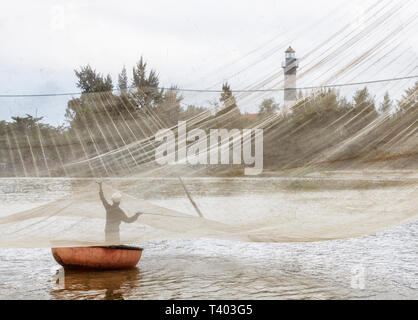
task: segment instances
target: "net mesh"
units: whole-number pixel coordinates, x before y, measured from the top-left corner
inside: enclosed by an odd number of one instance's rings
[[[2,212],[0,219],[0,245],[7,247],[41,247],[107,245],[155,240],[207,237],[248,241],[316,241],[360,236],[374,233],[416,219],[417,166],[417,109],[415,100],[396,117],[388,113],[376,114],[374,108],[361,110],[336,108],[334,116],[328,118],[317,108],[335,94],[331,90],[301,98],[288,113],[278,112],[257,116],[249,127],[263,129],[263,172],[256,177],[245,176],[246,164],[191,164],[189,150],[199,142],[179,133],[179,124],[170,127],[177,145],[175,151],[176,163],[157,164],[155,152],[163,143],[155,138],[159,125],[145,138],[136,138],[134,128],[129,139],[129,122],[115,117],[106,123],[89,121],[87,126],[64,132],[25,146],[18,138],[18,132],[7,132],[8,136],[15,137],[19,148],[8,149],[15,171],[42,176],[65,175],[62,181],[74,181],[64,196],[27,210],[16,212]],[[235,107],[215,113],[206,110],[187,120],[186,129],[191,133],[193,129],[234,128],[242,117]],[[127,218],[140,214],[133,223],[121,222],[120,228],[106,230],[106,209],[100,198],[97,181],[103,181],[103,196],[111,206],[111,197],[117,190],[122,196],[120,207]],[[246,143],[254,153],[256,141],[254,136],[246,142],[237,134],[230,138],[226,152],[232,163],[234,141],[238,139],[242,151]],[[109,148],[106,139],[115,140],[119,135],[122,146]],[[115,128],[106,135],[102,129],[111,125]],[[214,147],[207,144],[204,150],[208,156]],[[181,198],[182,205],[173,201],[164,201],[165,197],[172,200]],[[67,139],[68,143],[54,144],[58,139]],[[185,147],[185,158],[179,158],[182,153],[180,145]],[[147,177],[155,179],[152,184],[146,182]],[[223,157],[219,147],[218,161]],[[367,119],[367,113],[374,114]]]
[[[411,0],[394,4],[390,1],[378,1],[362,13],[362,24],[354,28],[344,26],[315,46],[300,59],[297,82],[319,83],[319,87],[301,87],[294,90],[295,100],[277,106],[276,101],[283,101],[288,92],[282,71],[269,70],[242,90],[234,91],[226,84],[221,90],[189,90],[159,87],[156,72],[145,73],[142,61],[134,68],[132,87],[121,87],[116,93],[105,79],[87,68],[79,71],[79,85],[84,92],[68,97],[20,97],[30,104],[40,101],[52,105],[66,99],[66,126],[52,126],[36,116],[16,117],[11,122],[0,121],[0,165],[2,186],[23,186],[19,193],[15,189],[1,193],[0,218],[0,247],[43,247],[108,245],[156,240],[205,237],[249,241],[315,241],[363,236],[416,220],[418,176],[418,84],[415,80],[416,54],[400,46],[416,30],[417,12],[405,12]],[[113,227],[114,220],[99,196],[99,181],[103,181],[103,196],[111,206],[111,195],[117,191],[123,194],[118,217],[125,217]],[[363,74],[378,74],[394,65],[400,78],[356,84]],[[252,62],[235,76],[267,59],[274,52],[284,52],[283,42],[266,51],[259,61]],[[210,144],[210,132],[215,129],[228,131],[231,135]],[[401,55],[409,55],[409,63],[399,67],[397,61]],[[257,114],[248,114],[243,111],[252,106],[261,106]],[[19,204],[22,197],[30,202],[29,208],[23,209]],[[406,13],[401,26],[395,17],[401,12]],[[389,99],[388,91],[399,93],[396,101]],[[22,103],[12,99],[12,109],[19,109]],[[65,192],[56,194],[55,189],[64,186]],[[88,80],[93,74],[100,82]],[[40,191],[44,188],[50,188],[43,196]],[[326,86],[338,82],[345,85]],[[24,188],[34,188],[32,194]]]

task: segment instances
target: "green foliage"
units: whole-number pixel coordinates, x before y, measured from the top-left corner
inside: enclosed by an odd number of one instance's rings
[[[367,87],[364,87],[363,89],[356,91],[353,98],[354,102],[354,107],[357,112],[364,112],[365,114],[372,113],[376,116],[376,112],[374,98],[370,96],[370,94]]]
[[[32,115],[26,114],[26,117],[21,117],[17,116],[15,117],[11,117],[13,121],[10,125],[16,130],[20,131],[25,132],[29,129],[29,130],[43,125],[39,122],[44,118],[42,117],[33,117]]]
[[[217,102],[215,105],[216,115],[215,113],[216,123],[214,127],[221,128],[237,128],[241,125],[241,120],[240,118],[241,114],[236,102],[236,98],[233,94],[229,84],[227,82],[222,85],[222,92],[219,99],[221,106],[217,105]],[[220,116],[228,114],[228,117],[222,117]]]
[[[13,117],[10,122],[0,121],[0,164],[7,167],[1,175],[64,175],[67,166],[57,164],[87,159],[148,138],[160,129],[176,125],[178,121],[192,118],[206,111],[204,125],[199,118],[194,126],[205,128],[233,128],[250,127],[268,117],[272,120],[264,132],[265,168],[288,169],[312,164],[335,168],[346,161],[365,163],[386,159],[407,143],[405,149],[410,150],[418,125],[416,121],[418,114],[418,81],[413,87],[406,90],[402,98],[395,104],[387,92],[379,106],[379,113],[394,110],[392,117],[381,117],[382,121],[374,122],[378,116],[374,99],[366,88],[356,91],[351,101],[340,96],[338,91],[330,89],[304,97],[300,92],[298,102],[286,116],[278,114],[279,105],[273,98],[265,99],[260,103],[258,117],[241,117],[236,99],[228,83],[223,83],[220,97],[214,102],[216,111],[211,117],[205,107],[189,105],[184,110],[181,105],[183,97],[174,85],[168,90],[159,89],[159,77],[155,70],[147,71],[147,64],[142,57],[132,69],[132,89],[128,85],[130,81],[124,66],[118,77],[119,92],[112,92],[113,86],[111,77],[97,72],[88,65],[75,70],[77,85],[82,91],[81,96],[68,101],[66,112],[67,126],[55,128],[42,122],[43,118],[30,115]],[[116,165],[126,169],[133,164],[122,161]],[[317,164],[318,159],[328,160]],[[403,167],[410,165],[402,162]]]
[[[162,99],[157,106],[156,110],[156,114],[158,114],[160,118],[165,125],[165,127],[170,127],[176,125],[181,115],[182,109],[180,104],[183,98],[177,90],[175,86],[172,86],[170,89],[163,93]]]
[[[193,105],[189,105],[185,108],[187,109],[182,110],[181,114],[180,115],[180,120],[186,120],[198,115],[199,114],[200,114],[207,110],[205,107],[200,107]]]
[[[275,102],[274,98],[267,98],[269,99],[264,99],[259,107],[258,115],[270,115],[278,111],[279,109],[279,104]]]
[[[398,104],[398,109],[403,113],[413,112],[417,110],[418,106],[418,80],[413,87],[406,90],[404,95],[402,97]]]
[[[126,90],[128,87],[128,79],[127,72],[125,66],[124,66],[121,72],[118,76],[118,86],[121,91],[122,92],[126,91]]]
[[[391,110],[393,105],[393,101],[391,100],[388,92],[386,92],[383,99],[382,103],[380,104],[379,111],[381,113],[385,113]]]
[[[227,82],[222,85],[222,91],[220,99],[219,98],[220,101],[223,105],[224,109],[229,110],[235,108],[237,108],[236,101],[235,97],[233,95],[229,84]]]
[[[74,70],[77,78],[78,78],[76,86],[81,89],[83,93],[89,93],[98,92],[109,91],[113,90],[113,84],[110,75],[108,75],[105,77],[101,74],[92,69],[90,65],[85,66],[80,68],[80,70]]]
[[[143,112],[149,115],[153,112],[150,110],[163,100],[163,91],[158,89],[159,83],[158,75],[156,71],[152,69],[148,74],[147,71],[147,64],[141,55],[140,59],[135,67],[133,67],[133,77],[132,86],[136,88],[136,92],[133,93],[134,102],[138,107],[143,109]]]

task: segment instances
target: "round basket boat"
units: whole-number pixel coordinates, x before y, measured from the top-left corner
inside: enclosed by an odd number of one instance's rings
[[[55,260],[65,268],[72,269],[95,269],[99,270],[118,269],[123,269],[134,268],[140,260],[143,248],[128,246],[109,246],[107,247],[72,247],[52,248],[52,253]]]

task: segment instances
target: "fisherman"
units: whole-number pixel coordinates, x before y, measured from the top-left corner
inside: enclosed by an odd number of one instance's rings
[[[105,239],[106,243],[110,242],[112,244],[120,244],[120,236],[119,227],[122,221],[127,223],[131,223],[135,222],[141,213],[139,212],[135,213],[135,215],[131,217],[127,217],[123,210],[119,206],[122,198],[121,193],[117,192],[112,195],[112,205],[107,202],[104,196],[102,188],[102,182],[97,182],[99,186],[99,195],[104,207],[105,207],[106,213]]]

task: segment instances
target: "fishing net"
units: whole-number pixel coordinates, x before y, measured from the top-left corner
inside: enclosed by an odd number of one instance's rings
[[[400,118],[386,114],[376,115],[367,120],[352,108],[342,111],[325,122],[324,115],[309,114],[309,104],[316,106],[333,93],[321,92],[297,102],[290,113],[276,113],[258,116],[253,127],[263,129],[263,169],[255,175],[246,175],[246,170],[256,164],[234,163],[234,144],[238,139],[241,155],[246,145],[254,157],[257,142],[255,133],[246,141],[241,134],[229,135],[228,148],[222,148],[222,138],[217,147],[218,165],[209,163],[212,146],[208,143],[200,151],[206,151],[207,163],[192,162],[197,159],[193,148],[200,141],[187,139],[187,134],[198,128],[206,132],[211,128],[233,128],[232,123],[241,117],[235,108],[217,114],[205,111],[186,121],[186,133],[182,136],[179,123],[170,129],[176,142],[174,163],[160,164],[156,159],[156,150],[165,143],[151,136],[140,139],[127,137],[124,145],[106,151],[105,135],[100,137],[96,132],[100,127],[87,126],[72,135],[55,137],[24,148],[21,141],[10,157],[22,157],[21,167],[15,162],[14,170],[41,177],[18,180],[21,186],[38,180],[40,190],[51,181],[68,184],[63,196],[47,196],[52,190],[46,191],[46,201],[33,201],[34,209],[20,210],[9,201],[9,212],[3,209],[0,218],[0,245],[6,247],[44,247],[105,245],[160,240],[204,237],[250,241],[317,241],[367,235],[415,220],[417,215],[417,109],[414,101]],[[120,206],[127,218],[140,214],[134,222],[126,223],[122,221],[115,237],[106,237],[106,209],[99,195],[99,187],[96,181],[103,181],[103,196],[111,206],[114,192],[120,192],[122,196]],[[127,132],[129,122],[112,119],[119,130]],[[31,152],[38,155],[46,153],[57,158],[30,157]],[[69,139],[67,143],[53,144],[58,138]],[[230,164],[221,164],[223,153]],[[185,148],[185,158],[178,158],[182,154],[181,145]],[[165,156],[169,156],[170,147],[167,143],[167,151]],[[17,132],[8,134],[17,138]],[[73,148],[74,160],[69,149]]]
[[[272,242],[332,240],[373,234],[417,219],[418,155],[418,85],[415,81],[416,55],[412,54],[409,64],[397,68],[400,79],[355,84],[366,71],[377,74],[397,61],[391,55],[416,27],[416,13],[410,13],[400,28],[393,17],[407,4],[390,6],[389,2],[381,1],[364,12],[364,24],[354,29],[343,27],[311,50],[300,61],[297,80],[321,84],[317,87],[291,88],[294,99],[289,102],[283,79],[283,70],[264,74],[243,90],[233,91],[227,84],[220,90],[190,90],[159,87],[153,72],[145,79],[134,72],[133,86],[112,90],[88,87],[88,78],[79,78],[84,91],[71,97],[30,97],[28,104],[39,98],[50,105],[64,98],[67,105],[66,127],[51,126],[34,117],[17,117],[14,122],[0,122],[0,163],[2,191],[0,209],[0,247],[48,247],[126,244],[155,240],[206,238]],[[118,226],[106,212],[106,207],[112,205],[111,196],[118,191],[121,195]],[[262,104],[258,114],[245,114],[248,106]],[[394,102],[388,98],[387,91],[402,92]],[[97,182],[102,182],[104,203],[99,194]],[[339,81],[348,85],[327,86]],[[345,97],[355,91],[353,101]],[[287,102],[276,107],[275,100]],[[13,101],[15,109],[21,103]],[[383,23],[387,28],[381,33]]]
[[[122,243],[134,243],[152,240],[183,239],[202,237],[249,241],[285,242],[296,241],[315,241],[354,237],[375,233],[416,219],[414,193],[400,186],[375,187],[360,191],[343,188],[337,191],[317,192],[297,192],[279,200],[274,199],[278,194],[272,194],[261,199],[248,198],[248,202],[253,202],[250,210],[242,209],[246,200],[242,199],[218,207],[219,212],[206,210],[203,219],[192,211],[184,213],[152,204],[146,201],[124,194],[121,206],[128,216],[133,216],[137,211],[143,212],[135,222],[121,225],[119,242],[105,241],[105,214],[102,203],[98,199],[98,194],[94,185],[90,185],[66,197],[26,211],[2,216],[0,222],[2,246],[13,247],[52,247],[67,246],[108,245]],[[111,194],[114,190],[105,184],[105,195]],[[275,207],[279,203],[283,207]],[[227,201],[225,198],[217,201]],[[291,204],[282,205],[287,202]]]

